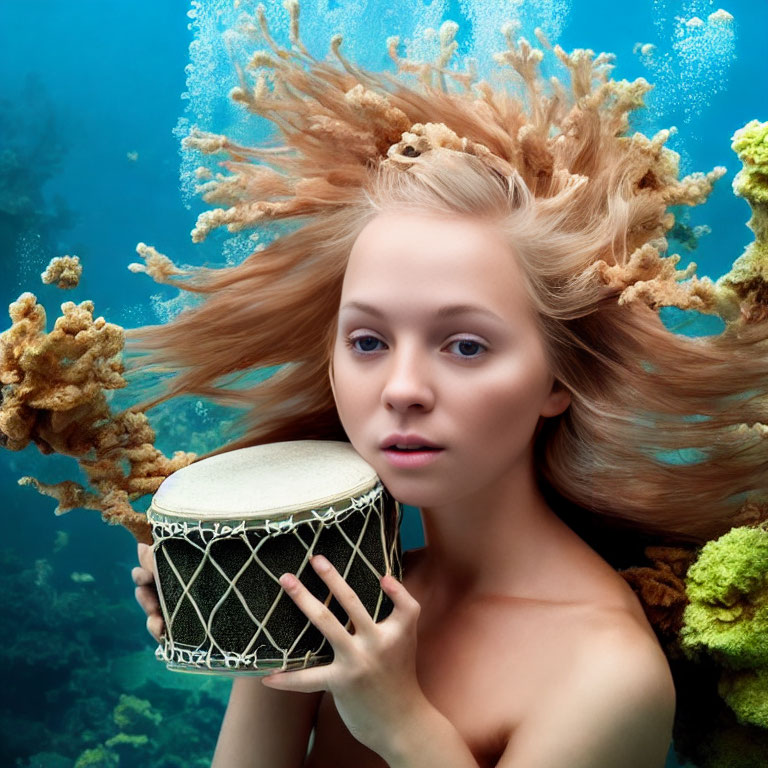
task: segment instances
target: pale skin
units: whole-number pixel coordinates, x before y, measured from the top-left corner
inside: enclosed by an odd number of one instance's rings
[[[441,767],[448,768],[662,768],[670,741],[676,698],[668,664],[637,599],[621,577],[553,514],[535,485],[532,446],[538,421],[564,412],[571,397],[554,379],[511,246],[492,223],[468,217],[393,211],[379,214],[365,226],[352,248],[343,286],[330,377],[340,420],[354,448],[373,466],[395,499],[420,508],[427,546],[405,556],[403,584],[385,576],[381,584],[396,606],[390,617],[376,625],[334,568],[320,574],[353,621],[353,634],[288,574],[282,583],[302,611],[323,632],[336,651],[333,664],[261,678],[265,688],[304,693],[314,713],[315,743],[304,761],[291,764],[308,768]],[[443,449],[430,465],[408,469],[393,466],[381,448],[382,440],[393,433],[417,433]],[[141,568],[134,569],[138,599],[148,614],[148,628],[156,638],[163,632],[147,548],[140,548]],[[213,765],[234,766],[235,743],[248,744],[225,719]],[[243,694],[239,714],[248,711]],[[312,559],[319,573],[324,560]]]

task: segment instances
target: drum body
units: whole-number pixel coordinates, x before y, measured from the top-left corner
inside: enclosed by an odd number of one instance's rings
[[[215,456],[185,467],[167,478],[156,493],[147,514],[152,526],[159,599],[167,630],[155,654],[173,670],[194,672],[256,675],[331,663],[334,650],[283,590],[278,580],[283,573],[292,573],[348,627],[352,623],[308,561],[315,554],[323,554],[351,586],[376,622],[389,616],[394,606],[379,584],[384,573],[402,579],[402,553],[399,535],[402,507],[387,493],[372,468],[346,443],[327,441],[295,441],[255,446]]]

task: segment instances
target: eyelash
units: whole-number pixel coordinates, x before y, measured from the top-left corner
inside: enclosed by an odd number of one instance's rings
[[[346,346],[351,349],[353,353],[361,357],[371,355],[380,350],[372,350],[364,351],[360,350],[355,346],[356,342],[367,339],[373,339],[383,344],[381,340],[370,334],[360,335],[362,336],[350,337],[345,337]],[[481,348],[482,352],[478,354],[470,356],[462,355],[456,355],[459,359],[468,360],[476,360],[488,351],[487,346],[474,339],[465,337],[453,340],[451,345],[463,342],[469,342],[476,345]]]

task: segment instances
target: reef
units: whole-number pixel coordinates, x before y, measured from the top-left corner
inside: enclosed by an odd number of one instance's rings
[[[100,511],[105,521],[127,527],[139,541],[152,543],[148,523],[131,503],[155,491],[167,476],[197,459],[194,453],[178,451],[169,459],[155,447],[156,434],[144,412],[112,411],[107,393],[127,386],[121,357],[125,329],[94,316],[94,301],[66,302],[52,332],[46,332],[46,312],[28,291],[10,305],[11,327],[0,335],[0,446],[19,452],[33,442],[43,455],[55,453],[75,458],[94,491],[70,479],[50,485],[28,476],[19,480],[58,500],[57,515],[78,507]],[[768,533],[763,525],[744,525],[698,549],[656,546],[645,548],[647,564],[620,571],[638,595],[668,655],[681,697],[674,740],[680,754],[694,757],[700,768],[747,768],[763,764],[768,747]],[[45,591],[50,573],[43,562],[26,573],[26,582],[0,591],[0,596],[22,599],[29,616],[29,581],[41,592],[42,635],[36,634],[19,614],[18,644],[5,654],[15,662],[28,658],[45,667],[64,669],[88,661],[48,694],[51,701],[67,701],[66,733],[77,734],[78,742],[65,744],[48,730],[54,754],[78,768],[153,764],[167,768],[209,764],[195,748],[203,744],[201,734],[221,713],[202,697],[172,696],[150,679],[132,693],[113,696],[118,673],[110,667],[107,674],[92,663],[98,655],[91,645],[67,636],[73,612],[81,611],[93,625],[110,630],[98,602],[84,608],[77,593]],[[625,286],[619,303],[640,299],[650,306],[673,306],[717,315],[739,328],[768,318],[768,123],[753,121],[734,134],[732,147],[744,165],[734,181],[734,192],[750,203],[755,240],[719,281],[694,276],[696,264],[678,273],[679,255],[661,259],[654,244],[638,248],[627,265],[603,266],[600,276],[607,286]],[[469,143],[441,124],[411,122],[378,95],[358,85],[343,94],[350,122],[342,125],[321,112],[296,131],[367,157],[385,152],[391,162],[406,166],[416,154],[437,146],[482,155],[489,151],[480,143]],[[204,200],[227,206],[201,214],[192,237],[197,243],[221,225],[235,233],[266,221],[313,213],[324,199],[336,205],[338,190],[318,177],[293,190],[277,171],[264,166],[204,185]],[[402,70],[415,72],[427,85],[435,78],[472,79],[445,67],[455,47],[453,26],[442,29],[442,59],[430,66],[398,59],[394,38],[389,51]],[[269,67],[284,99],[299,98],[291,87],[286,53],[271,42],[260,10],[259,21],[272,51],[257,52],[249,67]],[[670,132],[662,132],[651,141],[639,135],[630,138],[657,160],[660,180],[647,174],[639,181],[651,185],[677,177],[677,156],[661,149]],[[669,205],[702,201],[724,169],[708,174],[693,175],[666,190]],[[195,133],[184,144],[207,154],[228,150],[235,163],[260,154],[218,135]],[[604,83],[598,95],[577,94],[584,99],[613,97],[617,115],[627,104],[640,103],[648,83]],[[267,114],[273,97],[262,74],[254,88],[247,87],[240,71],[242,83],[232,96],[256,114]],[[139,244],[147,265],[130,265],[161,283],[183,273],[152,247]],[[538,54],[527,45],[508,50],[500,60],[533,79]],[[19,736],[33,731],[10,707],[0,714],[2,731]],[[77,284],[70,264],[60,264],[48,276],[62,288]],[[585,51],[568,56],[555,49],[579,81]],[[278,184],[282,200],[253,203],[259,189]],[[700,233],[680,225],[676,235],[690,243]],[[339,170],[337,181],[355,180],[352,164]],[[340,39],[334,39],[334,53],[346,68],[353,66],[339,54]],[[175,752],[169,745],[171,735],[187,746]],[[674,234],[674,216],[663,222]],[[298,4],[288,3],[293,19]],[[89,580],[74,579],[79,589]]]
[[[0,687],[0,731],[3,735],[3,764],[27,768],[71,768],[75,766],[118,765],[122,768],[192,768],[209,766],[231,682],[223,678],[172,674],[158,663],[142,635],[124,632],[124,627],[141,622],[142,612],[129,590],[118,584],[112,587],[70,582],[66,575],[69,570],[66,549],[41,562],[28,563],[12,550],[0,549],[0,610],[10,631],[3,645],[4,686]]]
[[[717,286],[724,299],[722,303],[738,309],[741,319],[746,323],[760,322],[768,316],[768,122],[761,123],[755,119],[735,133],[732,139],[732,147],[744,165],[733,181],[733,192],[748,202],[752,212],[748,225],[755,234],[755,240],[747,246],[743,255],[735,261],[730,272],[717,281]]]
[[[645,548],[646,563],[619,571],[639,597],[669,661],[679,696],[673,740],[679,759],[692,761],[698,768],[758,768],[764,765],[768,747],[768,530],[762,506],[754,500],[743,505],[741,525],[702,546],[654,546]],[[651,306],[667,305],[717,315],[735,332],[768,318],[768,123],[754,120],[733,134],[732,147],[744,166],[733,180],[734,193],[747,201],[752,212],[748,225],[756,236],[728,272],[716,281],[695,277],[695,263],[676,276],[692,278],[671,288],[669,282],[655,278],[629,286],[622,298],[628,300],[641,293]],[[695,233],[682,225],[670,235],[692,243]],[[672,255],[670,270],[680,258]],[[741,429],[766,429],[759,424]]]
[[[651,246],[646,246],[633,255],[629,265],[619,270],[612,268],[604,270],[604,278],[607,284],[628,283],[619,300],[624,303],[640,299],[652,307],[673,306],[683,310],[692,309],[705,314],[717,315],[724,320],[727,326],[738,327],[760,322],[768,317],[768,201],[768,123],[754,120],[735,132],[731,145],[744,166],[733,180],[734,193],[748,201],[752,215],[748,223],[756,238],[734,262],[730,271],[715,282],[708,277],[695,277],[697,265],[692,261],[684,271],[675,271],[680,255],[672,255],[660,261]],[[696,233],[682,225],[675,231],[673,224],[672,235],[690,242]],[[643,278],[633,282],[628,275]]]
[[[675,748],[680,758],[693,761],[698,768],[756,768],[763,765],[768,749],[768,522],[738,527],[698,549],[672,547],[648,547],[645,551],[653,566],[634,567],[621,572],[639,596],[669,660],[678,693],[678,703],[674,733]]]
[[[689,601],[685,609],[680,637],[681,646],[688,657],[695,660],[706,654],[724,669],[719,686],[719,693],[736,715],[740,723],[759,726],[768,729],[768,525],[735,528],[718,539],[705,544],[696,561],[689,569],[686,580],[686,591]]]
[[[12,325],[0,335],[0,446],[20,452],[32,441],[43,455],[55,453],[75,458],[95,492],[70,479],[49,485],[27,475],[18,481],[23,485],[33,484],[37,490],[58,500],[57,515],[79,507],[100,511],[105,522],[124,526],[140,541],[151,543],[150,527],[144,515],[134,510],[130,502],[155,491],[167,476],[196,459],[195,453],[178,451],[169,459],[154,447],[156,435],[144,413],[127,410],[114,414],[105,393],[127,386],[121,356],[125,334],[121,327],[94,316],[94,302],[65,302],[51,332],[46,332],[46,312],[32,293],[26,292],[8,307]]]

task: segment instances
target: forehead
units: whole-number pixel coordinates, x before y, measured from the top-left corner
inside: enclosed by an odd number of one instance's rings
[[[530,305],[520,268],[510,244],[493,223],[476,218],[406,211],[380,213],[366,225],[352,247],[344,279],[342,301],[353,298],[367,301],[396,310],[418,304],[475,303],[517,321],[521,314],[530,313]]]

